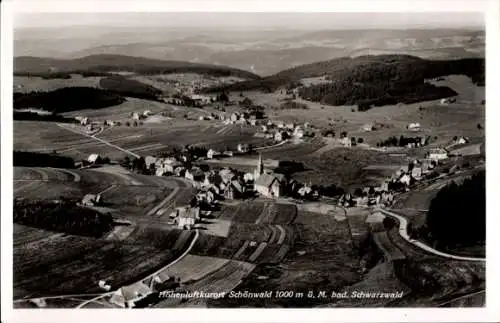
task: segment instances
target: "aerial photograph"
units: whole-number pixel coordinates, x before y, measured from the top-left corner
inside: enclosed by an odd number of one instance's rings
[[[47,12],[16,14],[13,19],[13,305],[15,309],[91,308],[96,309],[165,308],[362,308],[485,307],[486,271],[485,78],[485,18],[482,12],[331,13],[283,12]]]

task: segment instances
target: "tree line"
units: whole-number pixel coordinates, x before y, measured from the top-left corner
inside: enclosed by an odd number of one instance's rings
[[[484,243],[486,236],[486,184],[485,171],[476,174],[471,177],[464,180],[462,184],[457,184],[454,182],[441,189],[431,202],[427,216],[425,226],[418,229],[413,229],[409,232],[415,237],[422,237],[435,245],[438,249],[443,248],[452,247],[456,245],[474,245],[478,243]]]
[[[53,153],[51,154],[34,152],[20,151],[13,151],[13,166],[36,167],[43,167],[66,168],[75,168],[75,161],[71,157],[63,156],[58,155]]]
[[[71,234],[95,237],[100,237],[105,233],[111,230],[114,224],[113,217],[109,214],[103,214],[91,209],[80,207],[72,203],[45,201],[29,202],[21,200],[14,200],[14,210],[13,219],[14,223],[30,226],[53,231],[63,232]]]
[[[116,93],[106,90],[89,87],[66,87],[47,92],[34,91],[27,93],[14,92],[14,101],[13,103],[14,109],[21,109],[36,108],[56,113],[74,111],[84,109],[98,109],[121,104],[125,101],[124,97]]]

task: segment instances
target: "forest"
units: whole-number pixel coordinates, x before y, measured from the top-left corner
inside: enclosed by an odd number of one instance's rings
[[[74,160],[70,157],[57,155],[58,154],[50,154],[34,152],[18,151],[13,151],[13,166],[34,167],[43,167],[66,168],[75,168],[75,164]]]
[[[57,113],[74,111],[84,109],[98,109],[121,104],[126,100],[123,96],[107,90],[98,89],[90,87],[66,87],[47,92],[39,92],[35,91],[27,93],[14,92],[14,98],[13,103],[14,109],[23,109],[36,108]]]
[[[157,100],[162,93],[162,91],[154,87],[140,82],[135,80],[128,79],[124,77],[119,75],[103,78],[99,81],[99,85],[102,89],[107,90],[122,96],[129,97],[133,97],[142,99]]]
[[[112,216],[108,214],[102,214],[92,209],[80,207],[72,203],[45,201],[30,202],[16,199],[14,202],[14,210],[13,219],[14,223],[30,226],[53,231],[85,236],[100,237],[105,233],[111,230],[114,224]]]
[[[39,121],[47,121],[63,123],[76,123],[77,121],[76,119],[72,118],[65,117],[55,113],[49,114],[40,114],[35,112],[15,111],[13,113],[13,119],[16,120]]]
[[[453,183],[441,189],[436,196],[431,202],[424,228],[418,233],[439,248],[445,249],[457,245],[472,245],[484,243],[486,235],[486,182],[485,173],[484,171],[464,180],[462,184]]]
[[[346,57],[320,62],[295,67],[261,79],[242,82],[226,86],[206,89],[207,92],[216,91],[233,91],[260,90],[266,92],[290,88],[290,84],[297,84],[302,78],[319,77],[324,76],[330,83],[317,84],[299,88],[299,96],[304,99],[331,105],[358,105],[360,111],[365,111],[374,106],[400,103],[411,103],[448,97],[458,94],[448,87],[437,87],[426,81],[448,75],[455,74],[468,76],[476,85],[484,85],[485,64],[484,59],[428,60],[408,55],[369,55],[352,58]]]

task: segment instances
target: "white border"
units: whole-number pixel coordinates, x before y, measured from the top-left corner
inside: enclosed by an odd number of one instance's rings
[[[500,38],[499,9],[497,0],[405,0],[295,1],[278,0],[270,1],[153,1],[78,1],[58,0],[46,1],[38,0],[32,1],[20,0],[15,2],[2,1],[1,51],[2,57],[1,111],[2,193],[1,208],[2,276],[2,321],[13,322],[124,321],[140,321],[159,322],[167,321],[182,322],[202,321],[207,322],[252,322],[256,321],[279,322],[285,321],[300,322],[324,322],[413,321],[424,322],[447,321],[497,321],[500,317],[500,310],[496,309],[500,303],[499,293],[495,287],[500,286],[500,279],[493,273],[500,273],[498,255],[498,214],[495,209],[498,192],[496,179],[500,177],[498,169],[500,161],[494,147],[499,122],[500,99],[497,94],[500,81],[500,70],[496,59],[500,56],[499,45]],[[12,310],[12,129],[12,17],[14,12],[141,12],[166,11],[175,12],[192,11],[201,12],[205,11],[218,12],[228,11],[275,12],[454,12],[483,11],[487,17],[487,115],[486,128],[488,133],[487,148],[487,199],[488,220],[487,230],[488,238],[487,247],[487,307],[483,309],[354,309],[264,310],[260,309],[230,310],[217,309],[203,310],[198,309],[144,310]]]

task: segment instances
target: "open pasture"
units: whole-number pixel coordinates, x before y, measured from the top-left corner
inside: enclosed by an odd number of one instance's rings
[[[130,114],[136,112],[140,114],[147,110],[154,114],[163,112],[172,113],[177,110],[171,105],[161,102],[135,98],[127,97],[125,102],[118,105],[101,109],[88,109],[70,112],[63,114],[66,116],[86,116],[92,119],[103,121],[103,120],[128,121],[133,122]]]

